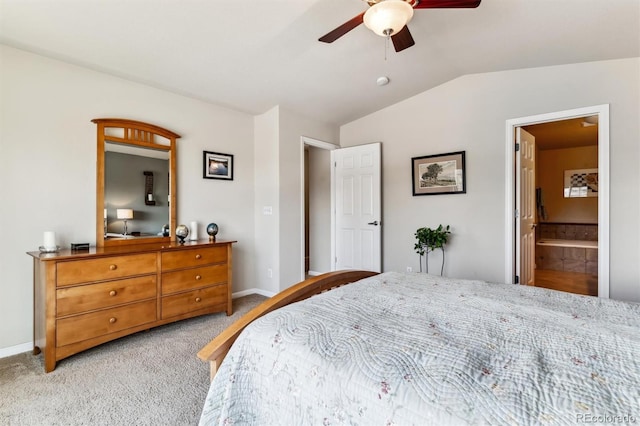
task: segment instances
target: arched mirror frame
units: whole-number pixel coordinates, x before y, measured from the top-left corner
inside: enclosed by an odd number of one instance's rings
[[[91,120],[97,124],[97,167],[96,212],[96,247],[127,245],[149,243],[167,243],[171,241],[176,228],[177,221],[176,216],[177,209],[176,202],[177,197],[176,174],[176,140],[181,136],[166,129],[147,123],[132,120],[111,118],[101,118]],[[169,155],[169,215],[170,235],[166,237],[159,236],[128,238],[105,238],[104,230],[105,186],[105,141],[151,149],[167,151]],[[156,135],[168,140],[169,144],[161,144],[156,142]],[[122,133],[123,137],[113,135],[110,133]],[[107,129],[115,129],[108,134]]]

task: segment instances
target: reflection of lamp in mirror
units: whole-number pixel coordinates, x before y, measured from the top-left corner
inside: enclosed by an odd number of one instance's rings
[[[106,239],[107,229],[107,210],[105,207],[104,212],[104,235]]]
[[[124,220],[124,230],[123,235],[127,235],[128,234],[127,229],[127,220],[129,220],[133,219],[133,210],[131,209],[117,209],[117,219],[121,219]]]

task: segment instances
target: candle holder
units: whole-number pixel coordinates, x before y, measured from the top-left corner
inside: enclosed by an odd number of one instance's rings
[[[190,223],[190,227],[189,240],[194,241],[198,240],[198,227],[197,222],[193,221]]]
[[[56,237],[55,232],[51,231],[45,231],[43,238],[43,246],[39,247],[40,252],[45,253],[53,253],[59,251],[60,247],[56,245]]]
[[[59,251],[60,250],[60,246],[55,246],[55,248],[51,247],[49,247],[39,246],[39,251],[42,253],[55,253]]]

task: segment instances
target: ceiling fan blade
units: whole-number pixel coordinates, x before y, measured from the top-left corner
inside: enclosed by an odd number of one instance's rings
[[[414,9],[431,8],[474,8],[478,7],[482,0],[420,0],[414,7]]]
[[[407,26],[405,25],[402,30],[401,30],[396,34],[391,36],[392,41],[396,52],[399,52],[414,45],[415,43],[413,38]]]
[[[331,43],[333,42],[347,33],[358,26],[363,23],[364,12],[363,12],[325,35],[320,38],[319,37],[319,41],[327,43]]]

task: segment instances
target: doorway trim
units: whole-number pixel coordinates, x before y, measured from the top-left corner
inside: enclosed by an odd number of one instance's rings
[[[589,116],[598,115],[598,274],[598,297],[609,298],[609,254],[610,178],[609,157],[610,153],[609,132],[609,104],[593,106],[510,119],[506,120],[505,133],[505,225],[505,283],[513,283],[515,275],[515,181],[514,168],[515,160],[514,140],[515,128],[536,124]]]
[[[305,217],[305,166],[304,155],[305,145],[327,150],[331,151],[340,148],[340,146],[335,144],[304,136],[300,136],[300,162],[301,166],[300,183],[301,204],[300,206],[301,220],[300,269],[300,274],[301,280],[305,280],[305,224],[306,226]],[[334,244],[332,236],[332,251],[334,250],[333,246]],[[331,173],[333,173],[333,169],[331,167]],[[333,193],[333,184],[332,186],[332,195]],[[333,202],[333,194],[332,196],[332,204]]]

